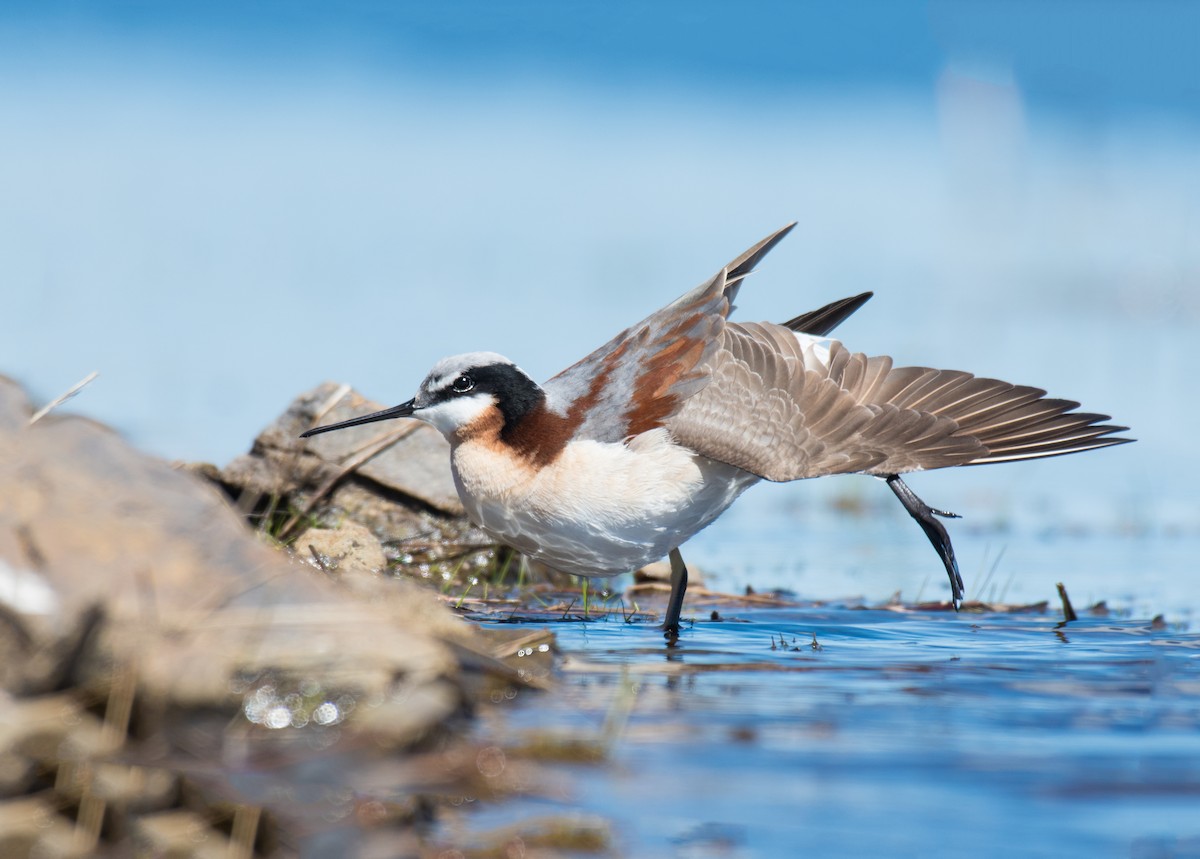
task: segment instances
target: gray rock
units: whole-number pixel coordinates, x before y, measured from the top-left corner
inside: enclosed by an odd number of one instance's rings
[[[383,573],[388,563],[381,543],[369,529],[353,521],[346,521],[336,528],[328,529],[312,528],[304,532],[292,546],[293,551],[300,560],[310,563],[339,579],[349,576],[371,576]]]
[[[139,693],[178,705],[240,707],[241,695],[231,691],[231,679],[252,674],[296,672],[356,695],[382,701],[396,693],[398,676],[418,684],[452,681],[459,669],[453,646],[471,645],[472,633],[426,591],[406,581],[387,581],[393,600],[364,602],[310,566],[296,564],[287,552],[256,539],[213,486],[130,448],[112,431],[84,418],[50,415],[28,427],[29,404],[10,381],[0,380],[0,641],[0,685],[19,695],[43,694],[71,683],[106,694],[116,672],[128,669],[136,675]]]
[[[285,494],[297,488],[314,489],[344,473],[353,472],[353,480],[370,482],[385,495],[401,496],[445,514],[461,516],[463,512],[449,468],[449,447],[438,431],[421,422],[404,420],[379,422],[300,440],[299,434],[319,424],[335,423],[384,408],[343,386],[326,383],[298,397],[276,421],[258,436],[250,453],[231,462],[221,473],[225,483],[265,494]]]

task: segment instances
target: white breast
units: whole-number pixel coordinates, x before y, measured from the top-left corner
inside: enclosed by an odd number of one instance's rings
[[[739,469],[701,457],[675,444],[663,428],[644,433],[624,443],[571,441],[553,463],[539,470],[520,458],[497,451],[494,446],[468,441],[456,446],[452,459],[456,484],[469,517],[493,537],[564,572],[593,576],[614,576],[659,559],[715,519],[758,477]]]

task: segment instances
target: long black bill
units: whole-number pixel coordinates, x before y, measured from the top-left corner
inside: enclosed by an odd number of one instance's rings
[[[394,407],[345,421],[329,425],[313,428],[301,434],[300,438],[306,438],[314,435],[364,424],[396,418],[411,417],[415,410],[414,399]]]

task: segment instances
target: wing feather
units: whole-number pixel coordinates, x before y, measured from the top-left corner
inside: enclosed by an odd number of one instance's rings
[[[1123,443],[1129,440],[1110,437],[1125,428],[1106,425],[1107,415],[1075,412],[1077,402],[1047,398],[1043,390],[975,376],[965,372],[917,367],[893,367],[890,359],[849,352],[841,343],[794,334],[784,327],[761,323],[728,323],[721,333],[719,346],[707,360],[712,380],[665,422],[677,441],[703,454],[775,481],[859,471],[883,476],[916,470],[1049,456]]]
[[[713,356],[739,285],[765,255],[795,226],[791,224],[763,239],[730,262],[710,280],[620,334],[544,384],[548,407],[567,423],[570,438],[614,442],[659,426],[687,400],[700,392],[710,381]]]
[[[891,358],[850,352],[838,341],[819,339],[869,299],[870,292],[835,302],[782,324],[726,322],[742,280],[795,225],[788,225],[740,254],[713,278],[625,331],[546,383],[547,405],[562,425],[561,437],[616,442],[665,424],[679,442],[702,454],[771,480],[789,480],[835,473],[864,472],[883,476],[915,470],[1049,456],[1129,442],[1112,436],[1126,428],[1104,424],[1108,416],[1078,412],[1074,401],[1047,398],[1044,390],[975,376],[960,371],[894,366]]]

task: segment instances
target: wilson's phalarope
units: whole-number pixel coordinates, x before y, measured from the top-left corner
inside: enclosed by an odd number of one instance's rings
[[[727,322],[740,283],[770,249],[792,229],[793,223],[756,244],[703,284],[629,329],[540,386],[508,359],[492,352],[467,353],[438,361],[412,399],[396,407],[304,432],[305,436],[392,418],[414,417],[436,426],[450,443],[454,481],[469,517],[493,538],[562,571],[588,577],[618,575],[669,555],[673,586],[663,629],[675,640],[688,576],[678,547],[720,515],[747,488],[760,480],[787,481],[836,474],[865,473],[885,480],[938,551],[950,580],[953,605],[961,605],[963,585],[949,536],[937,517],[955,516],[926,505],[899,477],[906,472],[1062,455],[1131,441],[1110,436],[1127,428],[1103,424],[1108,416],[1076,412],[1076,402],[1047,398],[1045,391],[955,371],[893,366],[891,358],[853,353],[825,335],[870,298],[868,291],[781,324]]]

